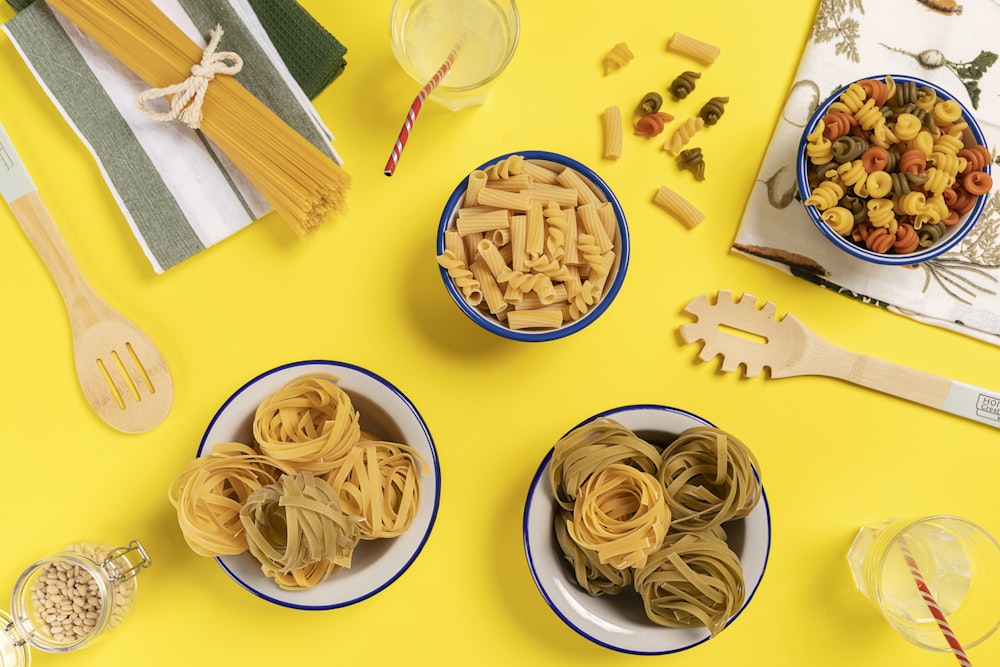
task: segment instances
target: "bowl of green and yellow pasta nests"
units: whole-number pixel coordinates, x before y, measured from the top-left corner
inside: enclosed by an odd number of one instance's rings
[[[960,99],[934,83],[906,75],[878,75],[860,79],[842,86],[817,108],[803,132],[797,156],[797,177],[800,196],[810,218],[824,236],[853,257],[882,265],[912,265],[937,257],[958,245],[979,221],[993,186],[991,174],[992,156],[981,127]]]
[[[523,542],[531,575],[545,602],[568,627],[591,642],[618,652],[640,655],[660,655],[686,650],[722,634],[746,608],[761,582],[768,559],[771,537],[769,505],[762,486],[758,459],[744,440],[689,412],[664,405],[640,404],[612,408],[586,419],[555,440],[530,483],[523,518]]]
[[[623,284],[629,257],[629,234],[624,213],[614,193],[594,171],[570,157],[546,151],[523,151],[495,157],[471,171],[456,187],[445,206],[438,229],[436,251],[440,272],[449,295],[466,316],[487,331],[511,340],[536,342],[560,339],[589,326],[607,310]]]
[[[288,363],[260,373],[239,387],[213,415],[194,457],[175,475],[168,492],[185,542],[196,555],[214,558],[225,573],[248,592],[275,605],[302,610],[329,610],[361,602],[388,587],[416,561],[434,525],[440,498],[440,469],[434,442],[423,418],[406,395],[380,375],[351,363],[317,359]]]

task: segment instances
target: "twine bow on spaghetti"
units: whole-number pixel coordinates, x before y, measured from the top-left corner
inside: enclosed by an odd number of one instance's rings
[[[218,75],[234,75],[241,71],[243,64],[242,58],[234,52],[215,52],[223,34],[222,25],[217,25],[215,29],[210,31],[210,41],[204,50],[201,61],[191,67],[191,76],[179,83],[161,88],[152,88],[144,91],[136,99],[137,107],[146,115],[156,120],[163,121],[180,120],[193,129],[199,129],[202,117],[202,107],[209,83]],[[159,112],[148,107],[146,102],[169,97],[171,102],[169,111]]]

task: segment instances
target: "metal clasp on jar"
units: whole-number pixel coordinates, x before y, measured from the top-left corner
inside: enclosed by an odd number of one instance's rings
[[[151,565],[151,560],[144,548],[138,540],[133,540],[126,546],[117,548],[111,551],[100,564],[102,568],[106,573],[110,581],[115,582],[124,581],[136,576],[139,570],[146,568]]]

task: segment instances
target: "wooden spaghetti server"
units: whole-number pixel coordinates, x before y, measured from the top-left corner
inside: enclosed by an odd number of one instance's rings
[[[128,433],[144,432],[161,423],[171,408],[173,397],[172,379],[163,356],[145,334],[134,324],[105,302],[87,283],[57,226],[4,129],[0,125],[0,193],[50,273],[65,303],[70,322],[77,374],[84,396],[98,415],[113,428]]]
[[[778,320],[775,305],[768,301],[759,309],[754,295],[744,294],[735,302],[731,291],[721,290],[714,303],[705,294],[695,298],[684,308],[684,312],[695,317],[697,321],[681,325],[678,332],[685,343],[702,342],[699,359],[707,362],[719,355],[722,359],[721,371],[736,372],[742,364],[746,377],[756,377],[767,367],[771,378],[810,375],[833,377],[905,399],[995,427],[1000,429],[1000,393],[973,386],[846,350],[823,340],[790,313]]]

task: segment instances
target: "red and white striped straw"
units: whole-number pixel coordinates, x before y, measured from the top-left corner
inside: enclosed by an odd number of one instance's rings
[[[905,535],[901,535],[898,540],[901,551],[924,601],[928,609],[934,618],[946,641],[960,664],[964,667],[972,667],[968,657],[951,628],[945,615],[931,593],[926,583],[906,540]]]
[[[449,72],[455,60],[465,41],[464,35],[455,45],[440,68],[418,94],[411,105],[383,172],[387,176],[392,176],[396,168],[417,116],[422,107],[425,100]]]

